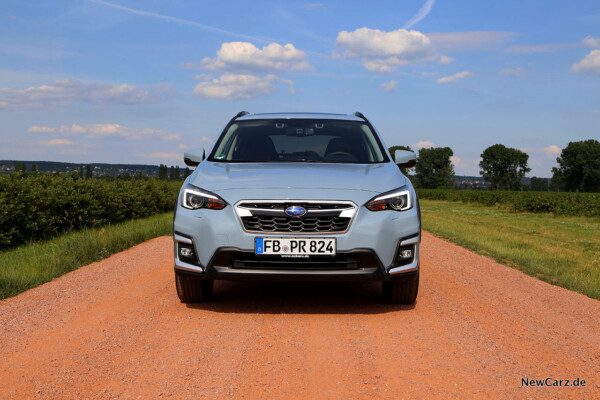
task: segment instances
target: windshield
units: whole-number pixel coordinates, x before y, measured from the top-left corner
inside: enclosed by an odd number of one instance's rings
[[[229,126],[219,139],[208,161],[235,162],[317,162],[340,163],[358,163],[365,164],[387,162],[388,160],[377,137],[367,123],[358,121],[299,119],[239,120]]]

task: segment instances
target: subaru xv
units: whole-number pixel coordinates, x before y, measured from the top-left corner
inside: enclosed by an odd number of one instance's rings
[[[184,181],[176,204],[174,222],[175,278],[178,296],[183,303],[207,301],[211,298],[214,280],[381,281],[384,299],[391,303],[412,304],[416,300],[419,282],[420,210],[415,190],[399,167],[408,168],[415,166],[416,158],[413,152],[396,150],[394,162],[373,126],[362,114],[277,113],[255,114],[240,112],[228,123],[206,158],[204,150],[185,153],[184,161],[196,170]]]

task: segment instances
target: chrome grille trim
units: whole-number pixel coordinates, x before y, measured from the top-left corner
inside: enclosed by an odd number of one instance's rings
[[[358,210],[358,206],[351,201],[291,199],[266,199],[262,200],[241,200],[233,206],[244,231],[249,233],[291,235],[323,235],[342,234],[348,231]],[[285,208],[292,205],[306,206],[307,213],[301,217],[290,217],[285,214]],[[287,222],[274,225],[270,220],[286,218]],[[268,230],[256,228],[263,225],[261,219],[265,220],[264,225],[271,225],[272,229]],[[303,231],[305,218],[307,221],[306,226],[315,226],[312,231]],[[317,205],[324,205],[325,208],[315,209]],[[314,223],[314,219],[322,219],[318,223]],[[319,230],[317,229],[331,229],[336,228],[339,230]]]

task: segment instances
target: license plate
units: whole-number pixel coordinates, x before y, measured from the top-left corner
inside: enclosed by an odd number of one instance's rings
[[[258,255],[278,255],[286,257],[307,257],[315,255],[328,256],[334,256],[336,253],[336,238],[255,238],[255,253]]]

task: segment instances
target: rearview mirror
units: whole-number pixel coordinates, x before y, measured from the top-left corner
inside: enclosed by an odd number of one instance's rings
[[[191,167],[196,167],[204,160],[205,156],[205,151],[204,149],[194,150],[187,152],[184,153],[184,160],[185,164]]]
[[[416,164],[417,157],[415,153],[411,151],[401,150],[395,150],[395,164],[402,168],[413,168]]]

